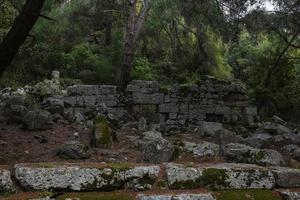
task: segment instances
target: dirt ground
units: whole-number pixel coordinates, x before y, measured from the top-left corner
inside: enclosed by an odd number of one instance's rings
[[[32,132],[26,131],[19,125],[11,124],[11,125],[0,123],[0,165],[5,165],[12,166],[17,163],[27,163],[50,162],[118,162],[139,163],[143,162],[141,153],[135,149],[133,144],[129,137],[136,136],[138,134],[130,129],[117,130],[118,141],[113,144],[112,148],[106,149],[95,148],[91,147],[92,135],[92,130],[88,129],[83,129],[78,126],[63,123],[55,124],[52,130]],[[74,140],[74,133],[79,133],[79,139],[81,142],[90,146],[91,157],[84,160],[68,160],[60,159],[56,154],[59,147],[67,141]],[[182,155],[174,161],[179,163],[196,162],[219,162],[219,159],[204,159],[198,160],[189,155],[182,154]],[[200,139],[190,134],[184,134],[168,139],[172,141],[181,140],[196,142],[201,140]]]
[[[119,134],[119,142],[114,143],[113,147],[109,149],[90,148],[91,158],[84,160],[64,160],[59,158],[56,154],[59,147],[67,141],[74,140],[74,133],[79,132],[79,139],[81,142],[90,146],[92,135],[91,129],[83,129],[77,126],[66,124],[56,124],[52,130],[34,132],[24,131],[20,125],[9,125],[0,123],[0,165],[12,165],[18,163],[54,162],[109,162],[107,161],[114,162],[142,162],[141,157],[135,150],[131,148],[126,134]]]

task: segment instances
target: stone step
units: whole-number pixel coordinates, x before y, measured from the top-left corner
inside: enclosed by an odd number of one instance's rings
[[[206,187],[212,189],[270,189],[274,187],[276,183],[275,177],[271,170],[261,167],[255,165],[243,164],[234,164],[228,163],[208,165],[190,166],[185,166],[187,165],[169,163],[166,166],[167,177],[170,188],[175,189],[189,189],[196,188],[201,186]]]
[[[42,164],[19,164],[15,166],[15,177],[23,188],[31,190],[67,190],[76,191],[115,190],[124,188],[125,184],[129,189],[143,190],[150,189],[158,177],[161,170],[159,166],[133,166],[129,164],[116,164],[108,165],[90,164],[92,165],[82,164],[62,165],[60,164],[56,165],[48,164],[50,165]]]
[[[19,164],[15,166],[15,177],[22,188],[26,190],[40,191],[51,190],[55,191],[59,190],[68,191],[113,191],[123,189],[127,189],[133,191],[143,191],[153,189],[167,188],[174,189],[192,189],[204,187],[212,190],[229,189],[260,189],[289,188],[300,187],[300,170],[280,167],[272,168],[261,167],[256,165],[227,163],[217,164],[197,164],[189,165],[170,163],[166,163],[163,165],[141,165],[122,163],[124,164],[95,164],[97,163],[61,164],[42,163],[38,164]],[[4,179],[0,172],[0,189],[1,187],[1,181],[9,179],[10,175],[6,171]]]
[[[137,199],[140,200],[215,200],[215,198],[211,195],[213,194],[207,193],[190,193],[186,192],[186,193],[175,194],[171,194],[149,195],[142,194],[138,195]]]

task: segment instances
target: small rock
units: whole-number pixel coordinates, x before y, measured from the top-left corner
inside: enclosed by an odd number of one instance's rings
[[[216,135],[218,131],[222,131],[223,129],[223,125],[221,123],[213,122],[203,122],[201,127],[200,134],[204,136],[211,137],[212,137]]]
[[[34,135],[34,139],[38,140],[39,142],[39,143],[43,144],[48,143],[48,139],[44,136],[40,136],[36,135],[35,137]]]
[[[279,135],[289,133],[293,133],[292,130],[291,130],[285,126],[277,123],[267,122],[265,122],[262,126],[261,128],[271,134],[275,135]]]
[[[83,144],[78,141],[69,141],[65,143],[59,148],[57,155],[61,158],[64,159],[85,159],[89,157],[90,155],[88,151],[88,147],[87,146]]]
[[[4,170],[0,169],[0,195],[2,194],[11,193],[15,191],[15,188],[11,179],[11,175],[9,171],[8,170]]]
[[[226,160],[232,162],[245,163],[256,164],[264,166],[281,166],[285,164],[283,157],[280,153],[274,150],[268,149],[259,149],[253,148],[249,146],[237,143],[232,143],[225,146],[225,156]]]
[[[286,125],[288,123],[279,117],[275,115],[272,117],[272,121],[279,124],[284,125]]]
[[[143,117],[141,117],[138,122],[138,130],[139,132],[143,132],[147,131],[147,120]]]
[[[219,155],[219,145],[212,143],[206,142],[202,142],[198,144],[188,142],[184,142],[184,149],[189,152],[193,154],[196,157],[205,157],[209,156],[210,157],[214,157]]]
[[[51,115],[48,111],[42,110],[35,110],[27,112],[27,113],[23,118],[24,127],[28,130],[32,131],[43,130],[47,130],[52,128],[53,124],[53,120]]]
[[[149,132],[142,133],[144,137],[135,141],[136,145],[141,152],[142,152],[144,161],[146,162],[153,163],[161,163],[170,161],[173,155],[174,150],[174,146],[168,141],[161,136],[161,133],[157,132],[149,131]]]

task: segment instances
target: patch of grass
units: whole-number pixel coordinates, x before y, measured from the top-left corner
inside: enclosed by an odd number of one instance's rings
[[[214,192],[214,194],[217,199],[218,200],[282,200],[282,198],[277,194],[269,190],[221,190],[223,191],[218,191]]]
[[[127,163],[109,163],[108,166],[112,168],[114,170],[123,171],[131,169],[133,166],[131,164]]]
[[[61,196],[58,197],[57,200],[64,200],[68,198],[78,198],[81,200],[121,200],[119,199],[126,200],[134,200],[134,198],[133,196],[129,194],[124,192],[125,193],[115,192],[117,193],[111,192],[107,193],[73,193],[65,194]]]

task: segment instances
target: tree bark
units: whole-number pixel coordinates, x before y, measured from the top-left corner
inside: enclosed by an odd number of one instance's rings
[[[0,46],[0,78],[11,63],[18,51],[21,46],[25,41],[31,30],[40,16],[45,0],[27,0],[20,13],[16,19],[15,19],[13,24],[10,30],[7,34]]]
[[[144,0],[143,3],[143,7],[139,14],[136,13],[137,3],[138,0],[130,0],[130,5],[129,14],[128,18],[126,31],[125,42],[123,57],[123,61],[121,71],[121,75],[120,79],[119,86],[122,91],[124,91],[131,80],[132,67],[133,63],[136,44],[136,42],[140,34],[141,29],[144,22],[147,14],[149,10],[149,0]]]

